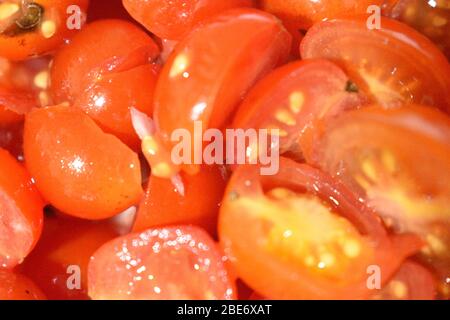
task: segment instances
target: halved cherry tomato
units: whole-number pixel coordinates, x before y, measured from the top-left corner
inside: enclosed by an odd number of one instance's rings
[[[164,39],[179,40],[197,24],[203,20],[231,8],[251,6],[253,0],[193,0],[189,1],[181,0],[154,0],[150,1],[142,0],[123,0],[124,5],[133,18],[142,24],[150,31],[159,37]]]
[[[110,241],[95,252],[89,264],[89,294],[92,299],[132,299],[145,300],[183,299],[193,300],[232,299],[236,296],[235,289],[222,260],[222,256],[215,243],[206,232],[196,227],[181,226],[168,228],[152,229],[140,233],[132,234]]]
[[[84,22],[89,0],[7,0],[0,2],[0,56],[15,61],[23,60],[48,53],[56,49],[71,38],[82,26]],[[69,11],[69,7],[75,9]]]
[[[72,43],[63,48],[56,54],[51,71],[51,92],[56,103],[68,102],[74,107],[82,110],[94,119],[103,129],[116,135],[131,146],[139,145],[139,140],[132,127],[129,109],[133,107],[149,114],[152,112],[152,94],[156,80],[158,68],[151,63],[159,55],[159,49],[150,36],[136,26],[128,22],[120,20],[101,20],[88,25],[78,34],[73,38]]]
[[[245,94],[256,81],[285,60],[289,54],[291,37],[278,20],[273,16],[255,9],[234,9],[215,17],[193,31],[179,43],[162,70],[155,93],[155,109],[154,114],[157,133],[143,140],[143,150],[152,167],[152,174],[165,178],[172,176],[179,170],[165,155],[171,134],[176,130],[181,128],[193,133],[195,121],[202,121],[203,129],[220,128],[224,126]],[[181,168],[190,173],[196,173],[198,166],[184,165]]]
[[[118,234],[109,222],[97,222],[85,221],[52,213],[45,217],[43,233],[41,238],[36,247],[20,267],[20,271],[25,275],[29,277],[44,290],[49,299],[88,299],[87,290],[87,270],[89,261],[91,256],[100,246],[118,236]]]
[[[249,93],[244,101],[240,106],[233,122],[233,127],[247,129],[278,129],[280,137],[280,150],[282,154],[289,152],[301,155],[298,142],[302,135],[311,128],[313,122],[317,119],[334,116],[346,110],[356,108],[365,103],[365,98],[355,90],[351,81],[339,67],[326,60],[305,60],[291,63],[277,69],[257,83]],[[247,156],[254,156],[250,151]]]
[[[19,62],[12,62],[4,58],[0,57],[0,126],[9,125],[23,121],[23,115],[35,107],[48,105],[49,99],[47,90],[48,84],[49,57],[45,57]]]
[[[26,164],[44,198],[61,211],[74,216],[93,220],[107,218],[119,213],[138,202],[142,194],[140,166],[138,157],[135,153],[114,136],[105,133],[86,115],[81,111],[64,105],[33,110],[26,116],[24,134],[24,149]]]
[[[162,226],[186,224],[198,225],[202,227],[212,235],[216,235],[217,222],[217,218],[221,202],[226,186],[226,173],[223,167],[204,165],[197,175],[191,176],[186,174],[182,174],[184,186],[184,195],[180,194],[169,180],[151,176],[145,197],[142,201],[137,214],[133,229],[135,232],[145,230],[149,228]]]
[[[396,0],[315,0],[260,0],[260,6],[266,11],[274,14],[298,29],[306,30],[316,23],[326,19],[330,19],[338,17],[342,15],[352,15],[365,14],[370,6],[375,5],[379,7],[390,7]]]
[[[273,299],[357,299],[369,297],[371,291],[367,284],[369,266],[377,266],[382,275],[381,281],[387,281],[400,265],[405,258],[420,249],[422,243],[412,236],[394,239],[389,237],[377,216],[355,198],[349,190],[326,174],[311,167],[281,158],[279,174],[272,176],[260,176],[258,166],[242,166],[237,169],[231,179],[222,206],[219,218],[219,233],[220,241],[236,271],[237,275],[263,296]]]
[[[450,155],[450,120],[448,116],[436,110],[425,107],[411,105],[390,110],[375,106],[347,113],[336,119],[324,124],[322,133],[316,136],[314,152],[308,160],[335,176],[338,177],[371,207],[377,211],[389,227],[398,232],[412,232],[422,236],[427,245],[422,252],[446,277],[450,277]]]
[[[370,95],[374,101],[384,106],[399,105],[406,103],[415,103],[439,107],[445,111],[450,112],[450,64],[440,50],[428,39],[416,31],[401,23],[387,18],[381,18],[381,29],[368,30],[366,16],[330,20],[318,23],[307,33],[301,45],[301,57],[306,58],[324,58],[329,59],[339,64],[364,92]]]
[[[46,297],[42,291],[30,280],[24,276],[19,274],[4,270],[0,270],[0,301],[3,300],[45,300]]]
[[[381,292],[375,295],[372,299],[389,300],[434,300],[436,296],[436,290],[435,279],[431,272],[421,265],[413,261],[407,260],[402,265],[395,275],[384,287]]]
[[[434,41],[443,51],[450,60],[450,2],[446,0],[425,1],[421,0],[399,0],[397,4],[390,10],[386,14],[391,17],[399,20],[413,27]]]
[[[7,151],[0,149],[0,268],[11,268],[22,262],[22,261],[34,247],[41,234],[42,226],[44,202],[35,187],[29,174]]]

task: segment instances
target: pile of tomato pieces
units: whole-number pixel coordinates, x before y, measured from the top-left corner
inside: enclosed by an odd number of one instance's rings
[[[0,300],[27,299],[450,299],[450,1],[390,0],[365,1],[309,0],[113,0],[5,0],[0,2]],[[274,175],[261,175],[262,164],[180,164],[172,162],[170,135],[179,128],[193,134],[199,120],[205,129],[265,129],[279,140],[279,170]]]

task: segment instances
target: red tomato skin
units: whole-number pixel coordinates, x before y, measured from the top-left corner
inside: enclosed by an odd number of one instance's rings
[[[2,214],[0,216],[2,239],[0,243],[1,250],[0,259],[0,268],[5,268],[9,269],[14,267],[18,264],[31,252],[39,238],[42,230],[44,202],[35,187],[30,176],[23,166],[6,151],[0,148],[0,205]],[[17,229],[12,228],[13,223]]]
[[[54,59],[51,70],[51,93],[55,103],[69,102],[73,107],[82,110],[97,122],[103,129],[116,135],[132,147],[139,146],[139,140],[132,127],[130,113],[132,107],[148,114],[152,114],[153,102],[153,92],[159,68],[151,62],[159,55],[159,48],[149,35],[133,24],[122,20],[111,20],[96,21],[86,26],[80,33],[75,36],[70,44],[58,51]],[[127,39],[127,45],[124,45],[123,39]]]
[[[5,300],[46,300],[45,294],[29,279],[23,275],[4,270],[0,270],[0,301]]]
[[[36,247],[19,268],[20,272],[32,279],[46,294],[48,299],[55,300],[88,300],[87,289],[87,270],[89,261],[91,256],[100,246],[118,236],[117,232],[109,221],[89,221],[77,219],[52,212],[50,215],[45,217],[44,227],[42,236]],[[69,288],[68,284],[76,285],[77,281],[70,281],[78,275],[80,276],[80,288]]]
[[[218,0],[193,0],[189,1],[177,0],[154,0],[150,1],[136,0],[123,0],[124,6],[133,17],[151,32],[164,39],[179,40],[198,24],[204,20],[212,16],[220,13],[228,9],[239,7],[248,7],[252,5],[253,0],[230,0],[226,1]]]
[[[262,9],[275,15],[299,29],[307,30],[315,23],[319,22],[325,19],[330,19],[338,17],[342,15],[352,15],[365,14],[367,11],[369,6],[374,5],[381,7],[388,7],[398,0],[356,0],[352,1],[332,0],[259,0]]]
[[[447,93],[450,87],[450,64],[441,51],[427,38],[408,26],[388,18],[381,17],[381,29],[367,30],[367,16],[352,16],[320,22],[310,29],[301,43],[300,50],[303,59],[314,58],[320,58],[329,59],[341,66],[352,79],[358,84],[359,88],[371,97],[374,103],[380,103],[388,107],[393,107],[408,103],[422,104],[437,107],[448,113],[450,109],[450,98]],[[393,74],[400,74],[400,78],[392,78],[394,83],[399,88],[406,88],[400,97],[395,97],[385,101],[383,96],[379,97],[371,91],[370,85],[360,73],[358,65],[367,62],[372,63],[371,68],[380,68],[380,63],[386,63],[382,71],[390,67],[397,68]],[[342,54],[345,49],[355,53],[359,50],[367,50],[372,56],[365,60],[361,57],[358,61],[346,60]],[[380,57],[383,52],[399,60],[394,62],[390,61],[376,60],[386,58]],[[411,88],[405,85],[409,80],[414,82]],[[387,43],[393,50],[385,50]],[[364,52],[359,56],[364,57]],[[381,80],[387,82],[386,78]]]
[[[61,0],[57,1],[49,0],[36,0],[32,2],[41,6],[44,10],[43,15],[38,26],[33,31],[20,33],[13,35],[0,34],[0,56],[1,56],[13,61],[21,61],[51,53],[69,40],[75,34],[80,30],[76,29],[69,29],[66,24],[70,16],[67,12],[68,7],[75,4],[81,11],[80,19],[81,27],[84,22],[89,0]],[[42,23],[46,21],[52,21],[55,25],[55,31],[52,36],[46,37],[42,31]]]
[[[198,300],[209,299],[235,299],[235,289],[222,261],[223,257],[215,243],[206,232],[199,228],[191,226],[175,226],[170,228],[150,229],[141,233],[130,234],[108,242],[95,252],[89,264],[89,294],[92,299],[113,299],[159,300],[176,299]]]
[[[33,110],[26,116],[24,134],[24,150],[27,167],[34,178],[37,186],[46,200],[61,211],[74,216],[87,219],[97,220],[111,217],[138,203],[142,195],[140,164],[138,157],[134,152],[113,135],[105,134],[89,117],[79,110],[63,105]]]
[[[145,196],[140,205],[137,214],[133,227],[133,232],[139,232],[151,228],[173,225],[181,225],[186,224],[199,226],[205,229],[214,237],[217,233],[217,217],[221,202],[225,189],[227,180],[225,168],[217,166],[205,166],[201,167],[199,173],[195,175],[181,174],[185,190],[184,195],[180,195],[176,190],[170,180],[151,176],[146,192]]]

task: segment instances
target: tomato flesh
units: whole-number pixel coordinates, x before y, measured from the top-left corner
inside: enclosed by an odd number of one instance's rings
[[[373,101],[384,106],[397,106],[407,103],[415,103],[437,107],[450,113],[450,98],[447,93],[450,87],[450,64],[440,50],[428,39],[416,31],[401,23],[387,18],[381,18],[381,29],[368,30],[366,17],[353,17],[325,21],[317,24],[308,31],[301,45],[301,55],[304,59],[309,58],[323,58],[332,60],[342,67],[357,84],[363,90],[371,97]]]
[[[359,93],[349,90],[350,80],[341,69],[332,63],[325,60],[305,60],[294,62],[277,69],[257,83],[249,93],[244,101],[240,106],[233,122],[233,128],[248,129],[252,128],[269,130],[278,129],[280,137],[280,153],[302,154],[298,142],[313,125],[315,120],[335,116],[343,111],[356,108],[365,103],[365,97]]]
[[[367,298],[371,292],[367,286],[367,268],[372,265],[379,265],[386,280],[398,267],[404,258],[421,248],[421,242],[411,237],[402,239],[402,247],[393,239],[389,238],[384,228],[374,213],[357,201],[348,190],[325,174],[306,165],[302,165],[286,159],[281,159],[279,175],[261,178],[255,166],[240,167],[234,173],[224,199],[219,218],[219,233],[220,241],[235,268],[237,275],[259,293],[271,299],[356,299]]]
[[[448,277],[450,257],[447,249],[450,243],[450,162],[450,122],[447,116],[439,111],[420,106],[410,106],[389,110],[377,106],[350,112],[326,124],[322,136],[316,139],[315,153],[310,161],[340,179],[379,213],[389,227],[397,232],[412,232],[422,236],[427,245],[421,253]]]
[[[222,256],[213,240],[201,229],[194,227],[174,227],[168,228],[150,229],[140,233],[131,234],[108,242],[95,252],[89,264],[89,294],[92,299],[148,299],[152,300],[179,299],[197,300],[202,299],[232,299],[236,296],[234,286],[223,264]]]
[[[5,150],[0,149],[0,268],[13,268],[25,258],[34,247],[41,234],[43,219],[43,212],[44,202],[35,187],[28,172]]]

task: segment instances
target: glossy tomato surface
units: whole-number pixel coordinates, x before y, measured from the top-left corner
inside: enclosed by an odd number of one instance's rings
[[[125,142],[133,146],[139,145],[138,139],[132,127],[130,116],[130,108],[135,108],[149,114],[152,112],[152,94],[159,68],[151,63],[159,55],[159,49],[150,36],[132,23],[121,20],[99,20],[88,25],[76,36],[70,44],[59,51],[55,56],[51,71],[51,92],[55,103],[69,102],[73,107],[82,110],[96,121],[104,129],[115,134]]]
[[[3,300],[45,300],[46,298],[45,294],[30,280],[24,276],[19,274],[4,270],[0,270],[0,301]]]
[[[124,5],[133,18],[145,26],[151,32],[164,39],[178,40],[184,36],[200,22],[223,11],[233,8],[251,6],[253,0],[193,0],[189,1],[181,0],[153,0],[149,1],[143,0],[123,0]]]
[[[92,299],[111,299],[162,300],[166,299],[205,300],[217,299],[228,300],[235,297],[235,291],[234,284],[225,268],[222,255],[215,242],[201,229],[194,227],[175,227],[152,229],[118,238],[109,242],[96,251],[92,257],[89,266],[89,294]]]
[[[137,155],[117,138],[109,134],[104,133],[90,118],[81,111],[65,105],[33,110],[26,117],[24,133],[24,149],[26,164],[44,198],[61,211],[78,217],[90,219],[104,219],[119,213],[138,202],[142,194],[140,164]]]

